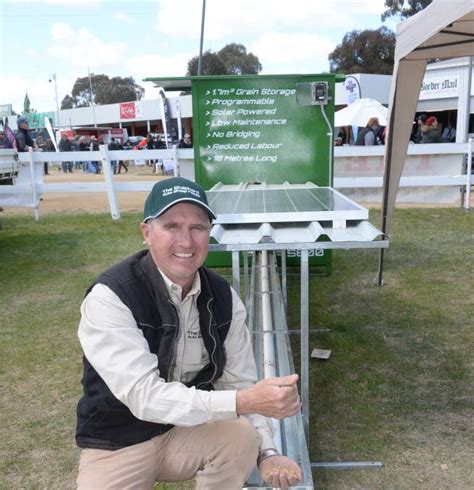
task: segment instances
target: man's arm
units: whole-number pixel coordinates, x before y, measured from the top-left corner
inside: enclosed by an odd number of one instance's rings
[[[246,318],[246,310],[237,293],[232,288],[233,310],[233,316],[232,323],[225,341],[226,359],[226,365],[222,376],[215,384],[215,390],[237,390],[236,401],[236,410],[239,415],[247,415],[252,424],[262,438],[261,449],[271,448],[275,447],[272,436],[272,423],[267,417],[280,419],[295,414],[300,408],[300,404],[296,384],[298,377],[295,375],[283,378],[271,378],[257,382],[257,373],[250,335],[245,322]]]

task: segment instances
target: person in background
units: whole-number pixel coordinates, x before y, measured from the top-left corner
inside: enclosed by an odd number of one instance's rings
[[[72,151],[75,152],[80,151],[80,136],[78,135],[76,135],[73,139],[71,143],[72,147]],[[76,160],[74,163],[74,169],[80,169],[81,167],[81,162]]]
[[[442,138],[444,142],[455,142],[456,138],[456,130],[452,125],[452,124],[449,120],[447,124],[447,125],[444,129],[442,134]]]
[[[40,134],[35,138],[35,143],[38,149],[45,152],[48,151],[48,143],[45,139],[42,134]],[[43,162],[43,171],[44,175],[49,175],[49,164],[47,161]]]
[[[167,149],[165,142],[162,139],[161,134],[157,134],[155,138],[154,139],[154,149],[160,150]],[[161,173],[165,176],[164,159],[160,158],[155,161],[155,169],[161,169]]]
[[[185,133],[182,140],[180,140],[178,147],[181,148],[192,148],[193,146],[193,145],[190,134],[189,133]]]
[[[162,139],[161,134],[157,134],[157,135],[154,140],[154,149],[167,149],[166,144]]]
[[[420,143],[423,135],[422,132],[422,127],[425,123],[427,119],[427,115],[425,114],[421,114],[417,117],[416,122],[417,126],[416,127],[413,135],[411,139],[415,143]]]
[[[387,133],[387,126],[381,126],[377,137],[378,137],[381,145],[385,145],[386,141]]]
[[[146,148],[147,150],[151,150],[155,149],[155,139],[151,133],[148,133],[147,135],[146,144]],[[154,164],[156,160],[152,159],[147,159],[146,161],[146,165],[149,166]]]
[[[440,131],[438,127],[438,121],[435,116],[431,116],[426,119],[425,125],[424,123],[421,128],[422,136],[420,143],[424,144],[427,143],[439,143],[443,141],[441,137]]]
[[[92,135],[90,139],[90,151],[99,151],[99,143],[96,136]],[[94,160],[90,162],[90,163],[93,169],[93,173],[98,174],[100,174],[100,170],[99,161],[95,160]]]
[[[128,167],[124,160],[122,159],[121,158],[118,162],[118,168],[117,173],[120,175],[122,167],[125,171],[126,174],[128,171]],[[117,140],[117,145],[119,150],[123,150],[124,148],[120,141],[121,140]]]
[[[377,132],[379,128],[379,121],[377,117],[371,117],[368,122],[365,128],[361,129],[358,133],[356,142],[356,146],[372,146],[378,144],[376,137]]]
[[[344,127],[340,127],[336,138],[340,138],[341,142],[341,146],[342,145],[346,144],[347,135],[346,134],[346,128]]]
[[[147,137],[146,149],[150,150],[154,149],[154,139],[152,134],[148,132]]]
[[[68,133],[63,133],[61,137],[61,139],[59,143],[58,148],[60,152],[71,152],[72,150],[72,144],[67,134]],[[62,169],[64,173],[73,173],[73,163],[70,161],[63,161],[62,164]]]
[[[13,147],[12,143],[9,140],[4,130],[0,130],[0,149],[12,149]]]
[[[114,137],[112,137],[111,140],[108,145],[108,150],[114,151],[120,149],[120,148],[116,141]],[[114,175],[115,174],[117,173],[117,160],[111,160],[111,167]]]
[[[152,489],[155,481],[177,482],[195,479],[195,489],[240,490],[257,463],[263,479],[271,486],[287,488],[303,479],[299,465],[288,457],[280,455],[273,440],[272,418],[282,419],[296,414],[301,408],[297,387],[297,374],[258,381],[250,334],[245,323],[246,310],[238,295],[220,275],[204,266],[212,223],[216,216],[208,204],[204,189],[192,181],[177,177],[156,182],[145,202],[143,222],[139,225],[148,250],[140,251],[101,274],[88,289],[82,305],[78,335],[83,351],[83,395],[78,404],[76,440],[81,450],[77,483],[79,489]]]
[[[84,135],[79,138],[79,151],[83,152],[85,151],[89,151],[90,142],[89,144],[86,137]],[[89,163],[87,160],[85,160],[80,162],[82,167],[82,171],[85,172],[87,171],[87,167]]]
[[[17,152],[27,152],[30,148],[34,148],[35,144],[30,134],[29,129],[29,120],[25,117],[19,117],[17,120],[18,130],[15,137],[16,147]]]

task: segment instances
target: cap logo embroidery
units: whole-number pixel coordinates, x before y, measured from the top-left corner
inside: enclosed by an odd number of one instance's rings
[[[186,186],[173,186],[175,187],[163,189],[162,194],[163,197],[169,196],[176,193],[190,194],[196,197],[200,198],[201,195],[199,191]]]

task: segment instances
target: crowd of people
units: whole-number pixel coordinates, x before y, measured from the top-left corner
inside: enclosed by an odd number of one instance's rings
[[[414,143],[446,143],[455,142],[456,138],[456,129],[449,120],[443,129],[436,116],[428,116],[425,114],[420,114],[414,122],[410,141]],[[342,146],[348,144],[358,146],[363,146],[384,145],[387,131],[387,127],[380,124],[378,117],[370,117],[366,126],[357,130],[355,137],[352,126],[338,128],[337,135],[334,140],[334,146]]]
[[[344,127],[340,127],[334,140],[334,146],[342,146],[348,144],[358,146],[366,146],[381,145],[385,144],[386,126],[380,125],[378,117],[370,117],[366,126],[358,129],[355,133],[351,126]]]
[[[415,143],[435,143],[454,142],[456,138],[456,130],[449,120],[447,124],[443,129],[436,116],[428,116],[425,114],[420,114],[417,119],[415,127],[410,140]]]
[[[98,138],[94,135],[89,136],[77,135],[72,138],[66,133],[63,133],[58,145],[59,152],[86,151],[99,151],[99,146],[103,143],[102,139]],[[83,172],[98,174],[101,172],[100,162],[96,160],[85,160],[83,161],[76,161],[73,165],[73,161],[62,161],[61,170],[65,173],[73,173],[73,169],[82,169]]]
[[[18,128],[15,134],[8,126],[0,131],[0,149],[14,149],[19,152],[26,152],[30,149],[48,152],[55,152],[55,146],[50,138],[39,132],[33,137],[29,127],[28,118],[22,116],[16,119]],[[104,142],[101,137],[93,135],[76,135],[72,137],[64,131],[58,144],[59,152],[97,151]],[[129,138],[122,144],[119,138],[112,137],[108,145],[108,150],[112,151],[133,149],[138,150],[147,149],[151,150],[158,149],[166,149],[167,147],[160,134],[148,133],[147,137],[136,141]],[[66,174],[80,169],[84,172],[97,174],[101,173],[101,165],[99,161],[85,159],[82,161],[63,161],[59,170]],[[111,166],[114,174],[120,174],[123,169],[126,174],[129,169],[126,161],[120,160],[111,160]],[[189,133],[185,133],[178,145],[179,148],[192,148],[193,144]],[[44,174],[49,175],[49,163],[44,161]],[[156,160],[147,160],[148,165],[156,164]]]

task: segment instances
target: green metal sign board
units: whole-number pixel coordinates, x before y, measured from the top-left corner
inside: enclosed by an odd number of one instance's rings
[[[329,120],[333,119],[335,75],[322,75],[248,76],[222,77],[201,77],[192,79],[193,121],[193,133],[195,152],[195,166],[196,180],[208,189],[217,183],[231,184],[243,181],[277,183],[302,183],[310,181],[320,185],[330,185],[332,178],[332,140]],[[314,83],[326,81],[329,98],[326,105],[300,105],[297,100],[298,85]]]

